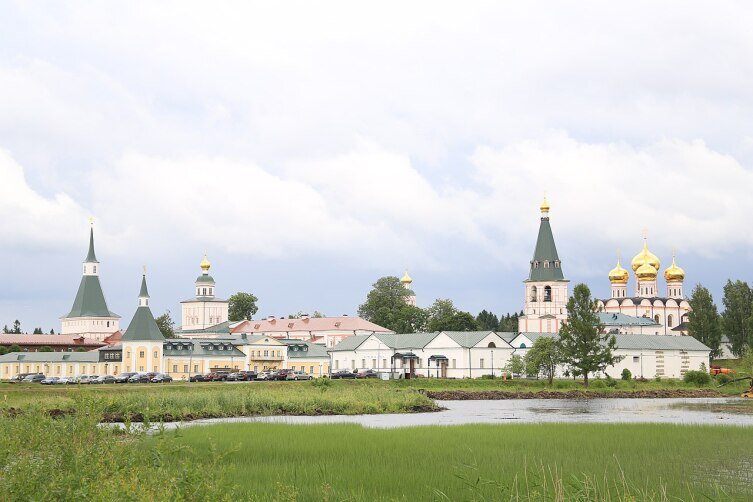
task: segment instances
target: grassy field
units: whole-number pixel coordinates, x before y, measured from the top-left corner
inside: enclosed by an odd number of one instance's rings
[[[435,403],[419,391],[465,391],[470,393],[492,391],[518,393],[546,393],[543,397],[583,389],[583,383],[570,380],[556,380],[551,387],[545,380],[513,380],[489,379],[469,380],[416,379],[395,381],[363,380],[295,382],[190,383],[182,382],[161,385],[153,384],[58,386],[42,386],[38,384],[0,384],[0,413],[10,414],[38,411],[59,415],[70,414],[82,407],[96,412],[105,421],[121,421],[130,416],[132,420],[171,421],[205,418],[261,415],[303,415],[401,413],[437,410]],[[667,390],[700,389],[694,385],[675,380],[649,381],[643,382],[614,380],[610,383],[604,380],[593,380],[588,396],[607,397],[614,392],[644,392],[650,395],[652,391]],[[737,395],[748,385],[744,382],[717,388],[713,380],[705,389],[727,395]]]
[[[753,437],[748,428],[705,426],[581,424],[499,425],[406,428],[389,430],[367,429],[354,425],[225,424],[185,429],[177,433],[177,442],[210,464],[215,461],[209,451],[222,456],[220,471],[228,483],[236,485],[240,498],[256,500],[594,500],[749,500],[753,495],[752,463]],[[183,452],[172,459],[182,458]]]

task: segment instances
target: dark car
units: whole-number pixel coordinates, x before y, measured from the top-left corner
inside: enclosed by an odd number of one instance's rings
[[[32,374],[34,375],[29,375],[25,377],[22,381],[25,383],[31,382],[34,383],[40,383],[47,378],[42,374]]]
[[[354,379],[356,378],[356,374],[348,370],[339,370],[331,374],[330,378],[333,379]]]
[[[199,374],[194,374],[189,377],[189,382],[205,382],[210,381],[208,377],[209,377],[209,375]]]
[[[151,379],[157,374],[154,372],[147,373],[138,373],[129,378],[129,383],[150,383]]]
[[[14,376],[9,379],[9,383],[15,383],[22,382],[26,377],[30,375],[34,375],[34,373],[21,373],[19,374]]]
[[[230,373],[228,372],[224,372],[220,371],[218,372],[210,372],[207,376],[208,381],[216,382],[217,381],[227,381],[228,377]]]
[[[287,380],[288,374],[292,372],[291,371],[286,369],[281,369],[276,372],[274,379],[277,380],[283,381]]]
[[[355,377],[358,379],[373,378],[377,378],[379,377],[378,372],[372,369],[368,369],[366,370],[362,370],[357,373]]]
[[[133,372],[126,372],[120,374],[115,377],[115,383],[128,383],[129,379],[137,373]]]
[[[256,372],[252,371],[247,371],[243,370],[245,371],[240,371],[232,373],[228,376],[228,380],[233,381],[250,381],[255,380],[257,376]]]
[[[89,383],[93,384],[114,384],[115,382],[115,377],[110,375],[104,375],[98,377],[94,380]]]
[[[159,373],[152,377],[151,379],[151,383],[169,383],[173,381],[173,379],[171,376],[164,374]]]

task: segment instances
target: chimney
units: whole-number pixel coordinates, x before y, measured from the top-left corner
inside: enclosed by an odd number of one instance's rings
[[[307,321],[309,319],[309,315],[307,313],[305,314],[301,314],[300,318],[304,321]]]
[[[274,322],[275,320],[275,316],[271,315],[269,316],[268,316],[267,320],[270,322]]]

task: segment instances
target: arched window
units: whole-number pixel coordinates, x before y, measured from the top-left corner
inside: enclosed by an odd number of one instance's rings
[[[660,319],[659,315],[655,315],[654,318],[655,322],[658,324],[660,324]]]
[[[549,262],[550,261],[546,260],[544,262],[544,268],[549,268]]]
[[[670,315],[668,315],[667,322],[668,327],[673,327],[673,317],[670,313]]]
[[[519,348],[523,349],[527,348],[525,343],[521,343]]]
[[[544,302],[551,302],[552,300],[552,291],[551,286],[546,286],[544,289]]]
[[[488,346],[486,347],[491,348],[496,348],[496,344],[493,342],[489,342]]]
[[[531,289],[531,301],[535,302],[536,300],[537,302],[537,287],[535,286],[534,285]]]

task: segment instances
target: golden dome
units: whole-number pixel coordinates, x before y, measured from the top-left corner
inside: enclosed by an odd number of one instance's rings
[[[627,283],[629,279],[629,272],[621,266],[619,258],[616,267],[609,272],[609,278],[610,282],[615,283]]]
[[[667,281],[683,281],[685,277],[685,273],[683,269],[676,265],[674,255],[673,260],[671,265],[664,271],[664,276]]]
[[[540,209],[542,213],[548,213],[550,209],[550,206],[545,196],[541,204]]]
[[[642,265],[638,267],[635,271],[636,277],[640,280],[652,280],[656,279],[657,275],[657,271],[651,264],[647,263],[643,263]]]
[[[647,244],[647,241],[644,237],[644,246],[642,251],[635,256],[631,262],[631,267],[633,271],[637,273],[637,271],[642,265],[647,264],[654,268],[657,272],[660,267],[660,261],[658,257],[649,251]]]
[[[413,283],[412,282],[412,278],[408,275],[407,269],[404,275],[400,280],[400,282],[404,284],[404,285]]]
[[[203,259],[200,263],[200,267],[204,272],[208,272],[211,266],[211,262],[207,259],[206,253]]]

